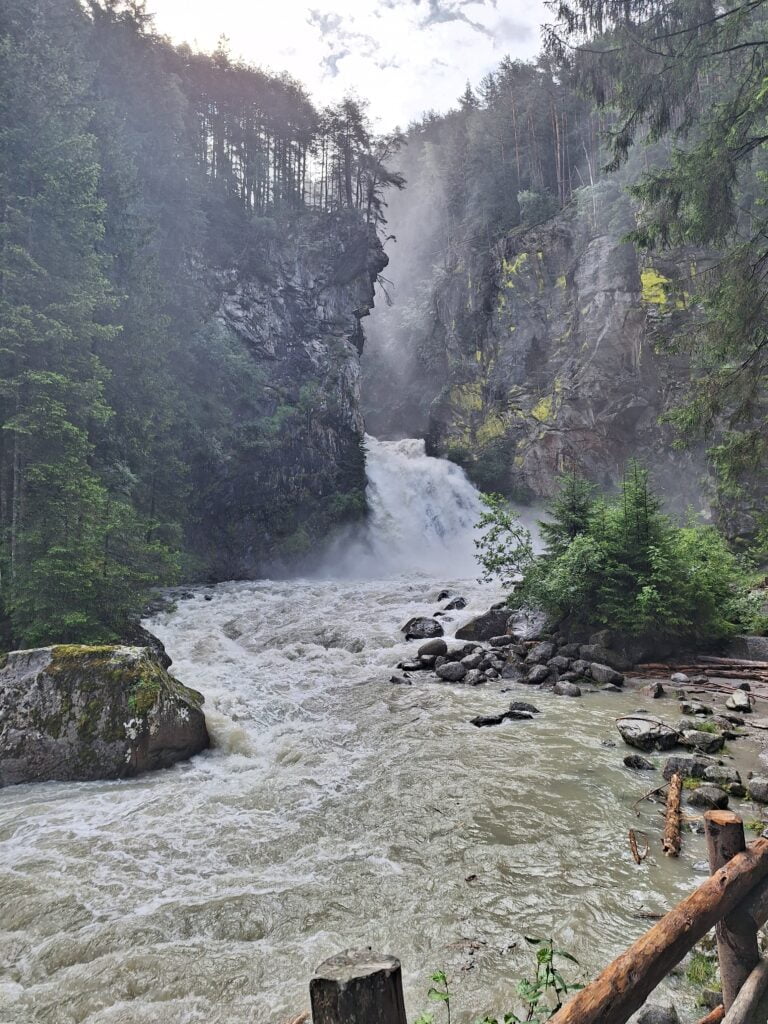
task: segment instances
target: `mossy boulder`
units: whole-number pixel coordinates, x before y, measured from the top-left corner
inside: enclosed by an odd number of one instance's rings
[[[150,770],[168,767],[210,746],[202,706],[203,696],[170,676],[155,651],[145,647],[70,645],[11,652],[0,671],[0,786],[36,781],[81,781],[126,778]]]

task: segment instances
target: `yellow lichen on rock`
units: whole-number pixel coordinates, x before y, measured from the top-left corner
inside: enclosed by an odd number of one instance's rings
[[[667,286],[672,282],[652,267],[647,267],[641,271],[641,286],[643,301],[657,305],[666,305],[668,301]]]

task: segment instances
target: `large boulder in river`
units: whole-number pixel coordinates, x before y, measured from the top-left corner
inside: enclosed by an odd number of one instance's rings
[[[116,646],[93,647],[68,645],[10,653],[0,673],[0,786],[36,781],[81,781],[130,777],[149,770],[167,767],[210,746],[202,707],[203,696],[172,678],[149,648]]]
[[[627,716],[617,720],[617,727],[622,737],[627,744],[645,752],[672,749],[678,743],[678,732],[659,719],[645,716]]]
[[[406,640],[417,639],[426,639],[444,636],[444,630],[441,624],[435,618],[421,617],[413,617],[400,629],[404,632]]]
[[[507,632],[507,623],[510,617],[509,609],[493,609],[470,620],[454,633],[458,640],[478,641],[487,641]]]

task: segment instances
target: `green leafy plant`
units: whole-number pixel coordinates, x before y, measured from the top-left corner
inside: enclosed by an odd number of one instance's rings
[[[485,508],[477,524],[481,534],[475,542],[478,560],[483,570],[482,581],[488,582],[498,577],[504,586],[511,587],[533,566],[534,554],[531,534],[522,524],[504,497],[498,494],[484,494],[481,498]]]
[[[447,1017],[447,1024],[451,1023],[450,991],[446,973],[442,970],[437,970],[432,974],[431,979],[434,983],[428,990],[427,997],[431,1002],[441,1003],[445,1006]],[[426,1011],[418,1017],[414,1024],[434,1024],[435,1017],[434,1013],[430,1011]]]

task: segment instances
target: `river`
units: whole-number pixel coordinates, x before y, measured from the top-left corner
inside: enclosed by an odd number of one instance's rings
[[[409,1014],[425,1009],[430,972],[444,967],[453,988],[454,1021],[463,1024],[486,1012],[512,1008],[514,981],[531,963],[523,935],[552,935],[592,974],[649,925],[636,915],[668,908],[706,874],[701,838],[686,834],[679,862],[660,855],[658,807],[648,804],[637,819],[631,806],[660,776],[626,770],[614,719],[639,706],[671,714],[671,701],[652,701],[638,693],[590,694],[577,701],[521,687],[501,695],[502,681],[474,689],[415,679],[411,688],[388,684],[394,664],[415,646],[403,642],[400,626],[411,616],[436,610],[441,588],[466,596],[470,606],[443,619],[448,634],[499,596],[472,577],[472,526],[478,498],[459,469],[426,457],[420,442],[370,442],[369,469],[374,512],[368,529],[333,547],[337,577],[225,584],[197,590],[148,624],[168,646],[177,676],[203,692],[215,749],[171,770],[124,782],[18,786],[0,793],[0,1022],[16,1024],[277,1024],[305,1008],[312,967],[338,950],[364,944],[402,958]],[[479,730],[468,722],[476,714],[501,709],[511,696],[532,699],[542,712],[535,720]],[[647,828],[653,852],[641,867],[630,856],[626,834],[631,826]]]

